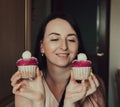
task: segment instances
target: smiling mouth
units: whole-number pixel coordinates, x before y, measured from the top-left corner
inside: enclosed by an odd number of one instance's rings
[[[70,54],[66,53],[60,53],[55,55],[62,57],[66,57]]]

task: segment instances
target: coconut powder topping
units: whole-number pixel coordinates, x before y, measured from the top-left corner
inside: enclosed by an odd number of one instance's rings
[[[22,57],[23,59],[27,59],[31,58],[31,52],[29,51],[25,51],[24,53],[23,51]]]
[[[80,61],[82,60],[85,61],[87,60],[87,58],[86,54],[82,53],[79,53],[77,56],[77,60]]]

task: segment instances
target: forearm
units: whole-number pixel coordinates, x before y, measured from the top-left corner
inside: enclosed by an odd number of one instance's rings
[[[32,103],[31,100],[28,99],[21,96],[15,95],[15,107],[32,107]]]
[[[28,99],[21,96],[19,96],[15,95],[15,107],[45,107],[45,103],[43,99],[43,101],[32,101]]]

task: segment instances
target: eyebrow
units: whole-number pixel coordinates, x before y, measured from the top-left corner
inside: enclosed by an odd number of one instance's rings
[[[48,35],[48,36],[52,35],[56,35],[60,36],[60,34],[55,32],[53,32]],[[77,36],[77,34],[73,33],[71,33],[66,36]]]
[[[77,34],[73,33],[69,34],[67,35],[69,36],[77,36]]]
[[[56,35],[60,36],[60,34],[55,32],[53,32],[48,35],[48,36],[52,35]]]

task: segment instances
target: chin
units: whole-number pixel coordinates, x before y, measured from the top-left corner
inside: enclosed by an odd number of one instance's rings
[[[70,66],[70,64],[66,63],[68,64],[65,64],[61,63],[63,64],[58,64],[58,66],[63,68],[64,66],[65,68]]]

